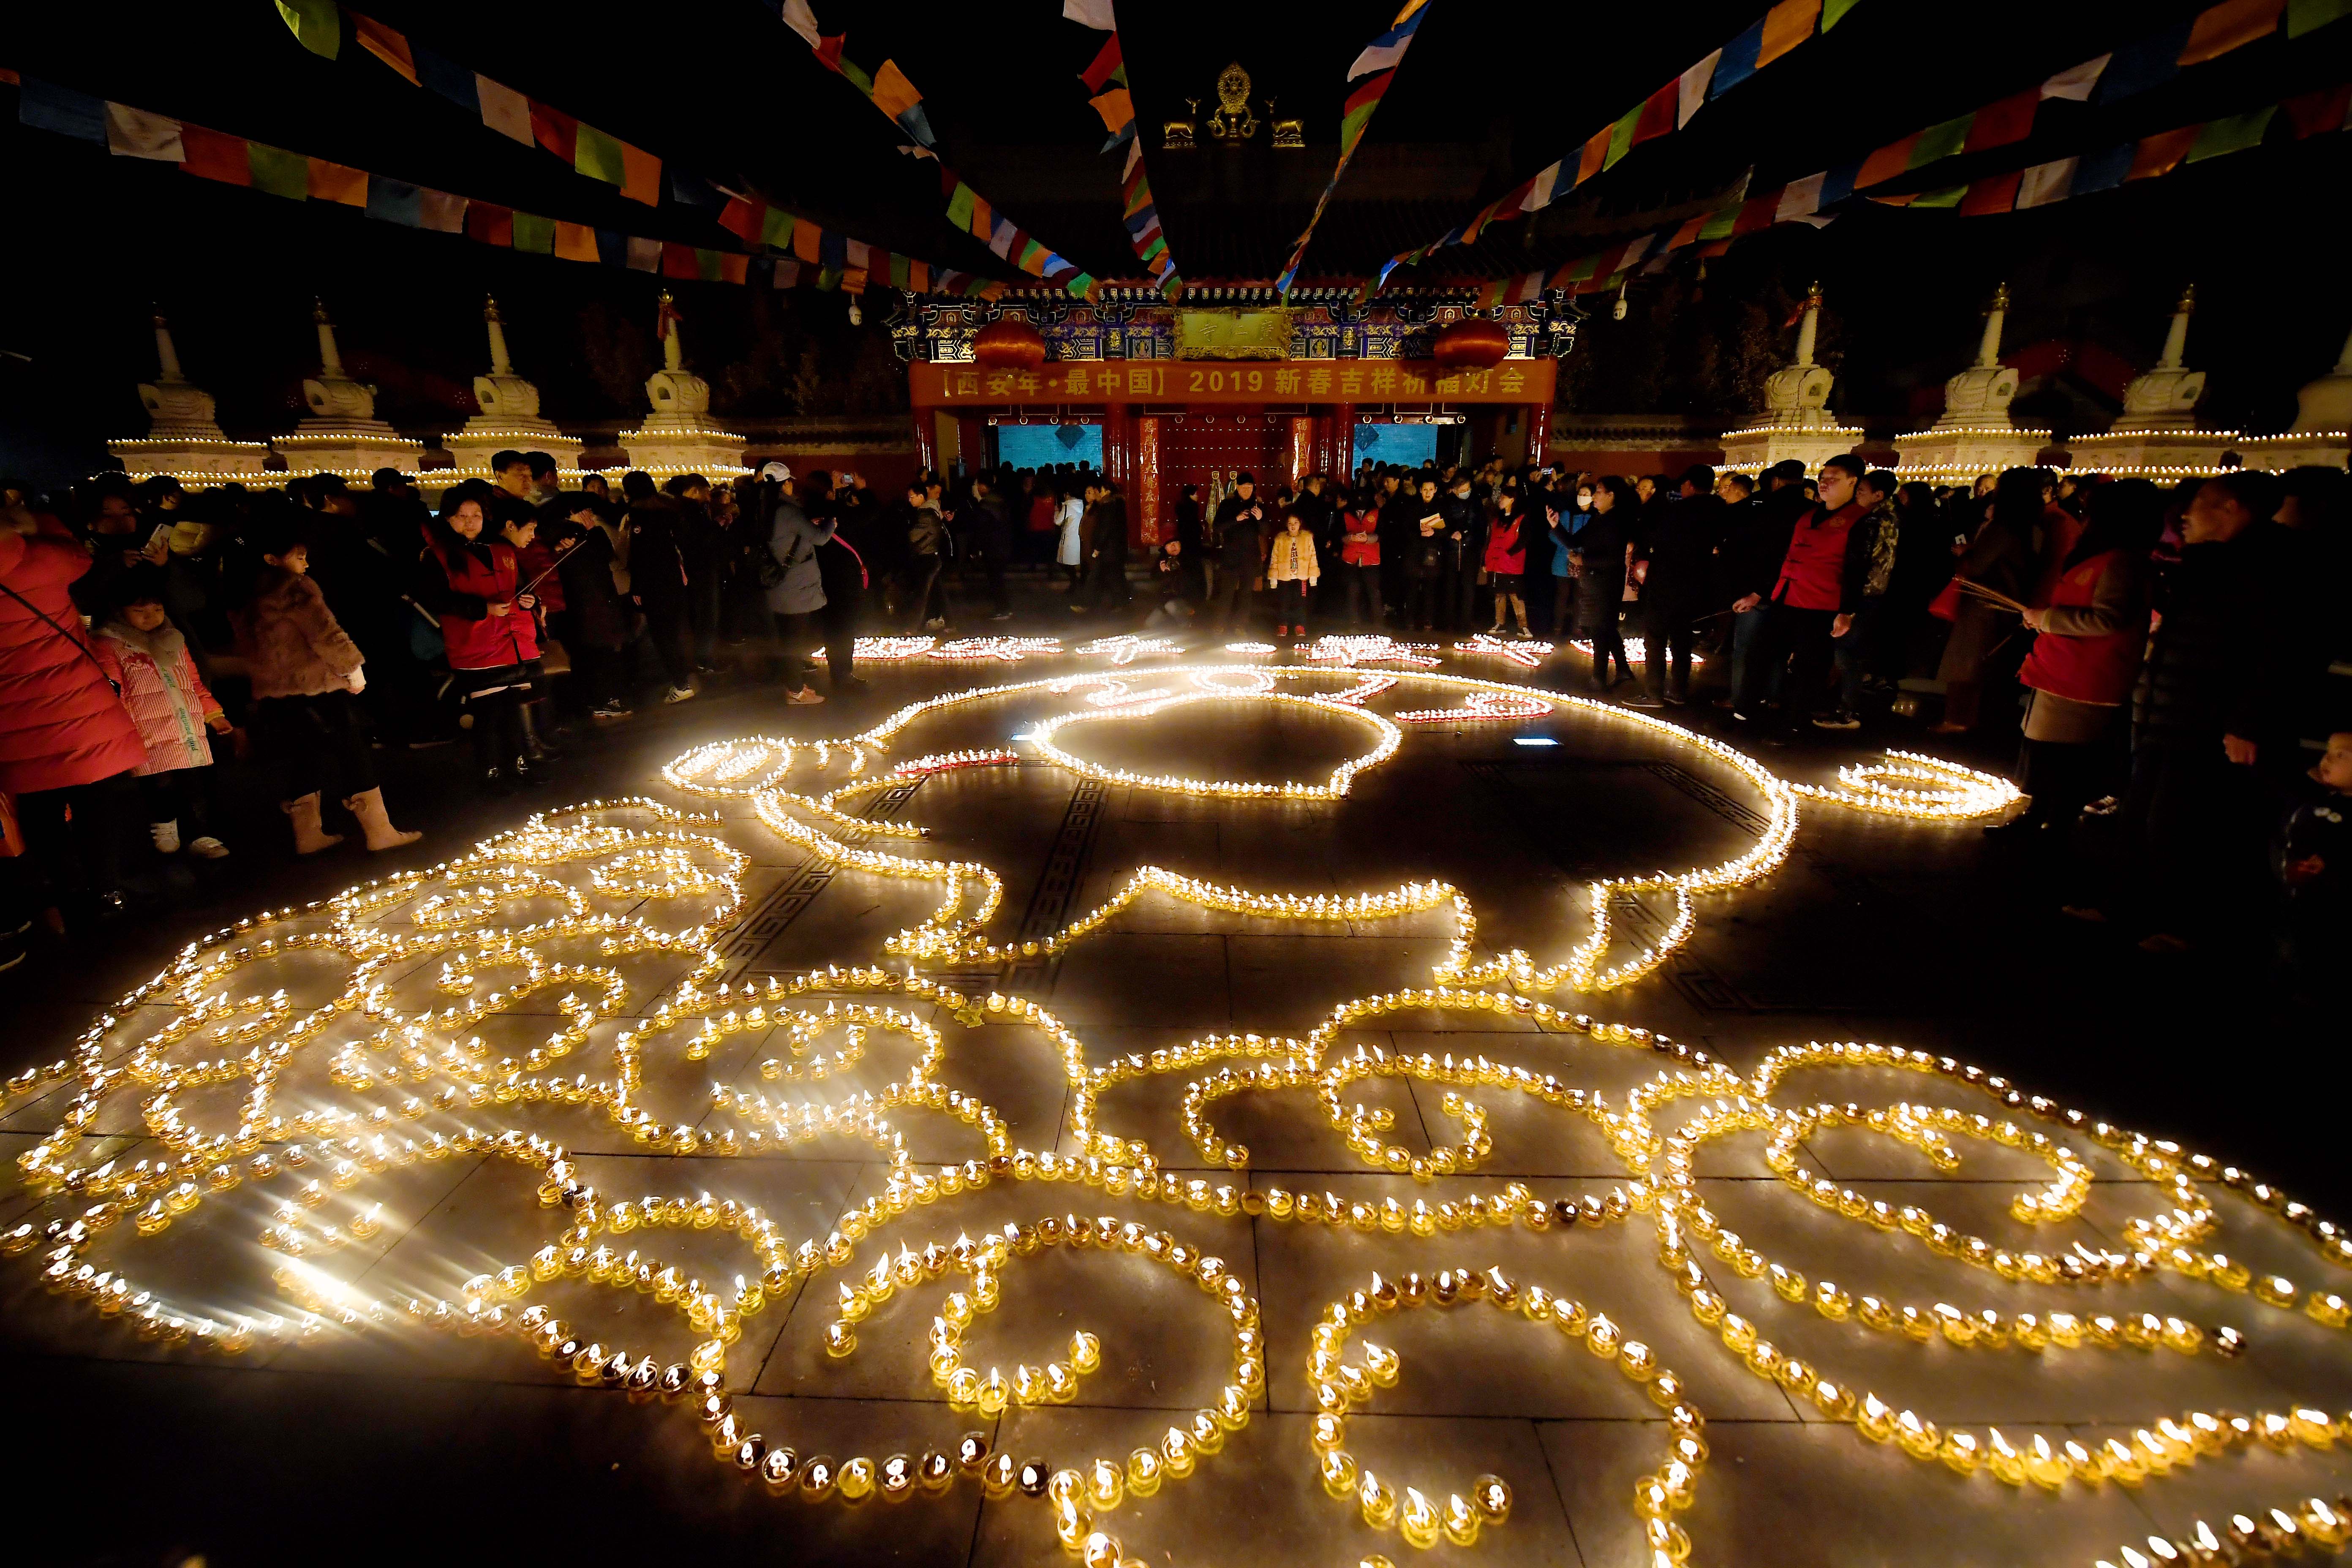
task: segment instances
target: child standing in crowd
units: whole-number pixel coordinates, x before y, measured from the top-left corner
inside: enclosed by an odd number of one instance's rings
[[[311,854],[342,841],[321,827],[320,789],[330,773],[343,790],[342,804],[362,826],[368,848],[378,852],[415,842],[422,835],[395,829],[387,816],[355,700],[365,686],[361,652],[338,622],[316,584],[310,579],[308,545],[288,529],[265,539],[262,557],[265,566],[247,613],[248,665],[252,685],[254,728],[281,774],[280,806],[291,822],[298,854]]]
[[[1276,597],[1276,636],[1308,636],[1307,616],[1314,586],[1318,583],[1320,574],[1313,537],[1306,531],[1302,514],[1295,506],[1285,513],[1283,531],[1275,536],[1268,551],[1267,575]]]
[[[96,629],[95,648],[118,687],[145,748],[146,759],[133,769],[147,812],[151,839],[158,852],[168,856],[182,849],[181,818],[201,827],[207,814],[208,776],[213,759],[206,731],[228,736],[234,730],[219,702],[205,686],[184,637],[166,618],[162,572],[151,569],[124,574],[113,586],[114,611]],[[184,842],[189,854],[205,859],[225,858],[230,852],[217,837],[201,832]]]
[[[2325,753],[2308,773],[2313,784],[2286,815],[2280,836],[2279,873],[2284,888],[2288,913],[2284,948],[2291,980],[2298,990],[2315,992],[2323,969],[2339,957],[2352,931],[2352,730],[2330,734]]]

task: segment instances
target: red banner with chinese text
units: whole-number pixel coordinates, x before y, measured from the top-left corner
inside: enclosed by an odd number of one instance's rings
[[[1554,395],[1558,363],[1550,359],[1507,360],[1492,369],[1450,370],[1433,361],[1341,360],[1266,364],[1186,361],[1050,363],[1034,371],[985,369],[974,364],[917,362],[909,364],[911,402],[915,407],[1149,402],[1223,405],[1298,402],[1519,404],[1550,405]]]

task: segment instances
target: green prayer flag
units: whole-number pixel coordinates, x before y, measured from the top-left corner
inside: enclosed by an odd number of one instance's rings
[[[553,254],[556,227],[555,219],[518,210],[512,214],[512,249],[541,254]]]
[[[1156,235],[1151,244],[1139,256],[1139,260],[1147,265],[1167,249],[1164,235]]]
[[[1917,168],[1963,151],[1975,117],[1972,112],[1928,128],[1920,132],[1906,162],[1906,168]]]
[[[2286,32],[2290,38],[2296,38],[2352,14],[2352,0],[2288,0],[2286,15]]]
[[[1819,27],[1821,32],[1826,33],[1830,30],[1859,4],[1862,0],[1823,0]]]
[[[889,273],[891,285],[902,289],[908,287],[910,283],[910,261],[908,258],[893,253],[889,258]]]
[[[1612,128],[1608,149],[1603,163],[1603,169],[1611,168],[1629,152],[1636,127],[1645,104],[1638,104],[1629,110]]]
[[[837,60],[839,73],[870,99],[874,96],[875,88],[872,78],[846,58]]]
[[[971,222],[975,194],[969,185],[959,181],[950,196],[946,215],[949,222],[960,229],[969,230]]]
[[[1087,273],[1078,272],[1065,285],[1071,295],[1081,299],[1085,298],[1095,286],[1096,280]]]
[[[1964,198],[1969,189],[1968,185],[1962,184],[1920,194],[1909,205],[1915,208],[1945,208],[1957,207]]]
[[[575,126],[575,172],[616,186],[626,184],[625,160],[620,141],[583,121]]]
[[[309,189],[309,161],[304,155],[248,141],[247,155],[252,188],[293,200],[306,200]]]
[[[312,52],[331,60],[338,58],[341,37],[340,8],[334,0],[276,0],[277,10],[302,46]]]
[[[2273,105],[2244,114],[2211,121],[2203,125],[2185,161],[2193,163],[2210,158],[2252,148],[2261,142],[2277,107]]]
[[[761,243],[777,249],[789,248],[796,220],[793,215],[772,207],[764,213],[761,238]]]
[[[698,275],[702,281],[722,281],[720,253],[714,249],[697,247],[695,253]]]
[[[821,268],[818,272],[815,286],[821,290],[835,290],[839,286],[842,275],[840,269],[832,268]]]

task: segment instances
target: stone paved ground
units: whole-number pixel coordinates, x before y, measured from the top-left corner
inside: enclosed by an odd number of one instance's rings
[[[1058,1247],[1012,1261],[964,1352],[977,1368],[1046,1363],[1082,1329],[1099,1337],[1102,1360],[1067,1403],[959,1411],[928,1370],[926,1331],[954,1277],[901,1290],[857,1323],[855,1354],[827,1355],[840,1284],[887,1253],[1055,1214],[1136,1220],[1220,1258],[1260,1308],[1265,1371],[1247,1423],[1190,1478],[1095,1516],[1147,1563],[1352,1563],[1375,1550],[1401,1561],[1619,1564],[1646,1562],[1634,1492],[1672,1437],[1660,1405],[1561,1333],[1475,1306],[1379,1317],[1360,1333],[1399,1352],[1402,1373],[1350,1416],[1347,1448],[1361,1466],[1442,1501],[1489,1472],[1514,1489],[1508,1524],[1423,1554],[1326,1494],[1315,1470],[1310,1332],[1330,1302],[1381,1276],[1482,1268],[1580,1300],[1651,1347],[1704,1417],[1707,1458],[1680,1525],[1697,1562],[1758,1564],[2079,1563],[2345,1485],[2340,1458],[2249,1442],[2147,1484],[2014,1488],[1874,1444],[1743,1366],[1658,1267],[1654,1221],[1391,1234],[1009,1178],[908,1214],[741,1321],[724,1374],[742,1428],[812,1458],[950,1452],[964,1433],[1058,1468],[1152,1444],[1220,1395],[1233,1344],[1211,1299],[1140,1256]],[[937,1496],[812,1504],[738,1476],[685,1411],[582,1385],[511,1338],[338,1330],[232,1358],[147,1341],[40,1287],[36,1254],[0,1264],[0,1342],[19,1414],[18,1562],[620,1561],[687,1550],[798,1563],[1014,1563],[1058,1559],[1048,1505],[962,1479]],[[2325,1209],[2338,1196],[2328,1066],[2265,1009],[2243,954],[2174,971],[2051,919],[2034,877],[1989,855],[1973,824],[1904,822],[1809,804],[1792,857],[1756,885],[1700,900],[1695,933],[1653,976],[1561,1007],[1674,1036],[1747,1072],[1775,1045],[1853,1038],[1952,1053],[2086,1108],[2284,1179]],[[1515,946],[1557,963],[1582,933],[1592,879],[1719,860],[1752,843],[1769,803],[1716,756],[1602,715],[1529,722],[1420,727],[1342,803],[1217,802],[1096,783],[1040,764],[932,776],[887,809],[934,833],[908,853],[984,862],[1004,879],[995,936],[1048,932],[1100,903],[1146,863],[1248,889],[1329,896],[1443,877],[1474,901],[1481,953]],[[1699,1250],[1712,1287],[1787,1355],[1942,1426],[2089,1447],[2186,1412],[2352,1408],[2352,1365],[2335,1330],[2176,1274],[2097,1289],[2015,1284],[1811,1205],[1773,1177],[1755,1131],[1705,1145],[1693,1190],[1748,1247],[1856,1296],[2017,1312],[2146,1313],[2246,1331],[2242,1357],[2127,1349],[1968,1350],[1829,1320]],[[1056,960],[957,979],[1029,997],[1076,1033],[1088,1065],[1227,1033],[1300,1034],[1346,999],[1427,983],[1452,931],[1441,912],[1324,925],[1221,913],[1150,896]],[[1207,1068],[1129,1080],[1102,1094],[1101,1130],[1146,1142],[1175,1178],[1435,1207],[1520,1186],[1547,1201],[1607,1194],[1631,1176],[1594,1121],[1497,1088],[1476,1089],[1492,1149],[1466,1172],[1422,1183],[1367,1167],[1303,1087],[1216,1100],[1206,1116],[1252,1156],[1247,1175],[1207,1169],[1184,1127],[1184,1086]],[[374,1297],[458,1299],[468,1277],[527,1258],[562,1227],[525,1165],[475,1154],[386,1170],[305,1211],[330,1224],[380,1203],[383,1230],[308,1260]],[[650,1193],[756,1204],[788,1239],[824,1238],[888,1179],[874,1146],[838,1136],[733,1160],[648,1150],[589,1106],[493,1105],[394,1121],[401,1135],[513,1124],[560,1142],[606,1202]],[[2162,1191],[2083,1132],[2059,1132],[2092,1178],[2077,1214],[2027,1226],[2008,1205],[2053,1170],[2015,1149],[1960,1137],[1955,1170],[1885,1136],[1842,1128],[1802,1140],[1809,1170],[2015,1249],[2115,1248]],[[740,909],[715,940],[730,982],[877,960],[883,940],[937,904],[938,888],[824,865],[728,802],[719,836],[748,857]],[[658,781],[659,764],[707,739],[851,734],[912,695],[1092,667],[1070,663],[875,671],[869,695],[791,710],[762,688],[723,693],[590,740],[544,800],[640,793],[694,806]],[[52,1058],[94,1014],[186,942],[245,910],[305,901],[384,869],[353,855],[286,867],[253,855],[242,885],[42,963],[12,994],[5,1068]],[[1140,725],[1076,725],[1059,742],[1104,763],[1256,778],[1318,777],[1364,743],[1362,725],[1316,711],[1179,709]],[[298,1184],[288,1175],[208,1198],[152,1241],[119,1226],[89,1254],[191,1312],[286,1310],[257,1237]],[[1663,1059],[1509,1013],[1413,1009],[1361,1020],[1339,1043],[1519,1066],[1624,1101]],[[992,1106],[1014,1149],[1081,1153],[1068,1076],[1044,1032],[1000,1015],[973,1025],[924,1004],[945,1049],[937,1080]],[[649,1043],[644,1100],[661,1120],[719,1131],[710,1086],[833,1100],[905,1077],[912,1047],[877,1033],[864,1059],[822,1085],[762,1078],[784,1037],[747,1030],[695,1060]],[[432,837],[396,864],[421,867],[520,820],[529,803],[474,803],[451,791],[441,752],[396,759],[394,794]],[[535,1293],[596,1341],[671,1362],[700,1337],[654,1296],[560,1281]],[[1999,1109],[1950,1079],[1872,1070],[1795,1074],[1775,1098]],[[1462,1140],[1444,1084],[1375,1077],[1347,1088],[1414,1155]],[[2333,1271],[2247,1199],[2213,1185],[2220,1237],[2205,1246],[2321,1287]],[[909,730],[893,754],[997,744],[1074,696],[979,703]],[[565,1065],[605,1077],[614,1037],[675,994],[686,957],[624,958],[622,1006]],[[71,1157],[127,1166],[162,1152],[133,1090],[110,1095]],[[685,1270],[721,1282],[758,1264],[720,1230],[637,1237]],[[232,984],[315,1005],[341,985],[340,960],[278,959]],[[288,1069],[281,1107],[398,1102],[331,1082],[323,1061],[344,1020]],[[891,1113],[920,1163],[981,1156],[980,1134],[936,1112]],[[525,1051],[562,1020],[550,989],[481,1025],[491,1056]],[[64,1091],[0,1106],[0,1147],[14,1158],[58,1123]],[[450,1004],[432,958],[388,971],[384,1005],[404,1013]],[[1858,749],[1803,746],[1765,757],[1784,776],[1819,780]],[[0,1226],[75,1211],[25,1190],[9,1166]],[[191,1120],[226,1126],[241,1087],[191,1091]],[[114,1061],[168,1015],[151,1006],[108,1037]],[[1621,910],[1618,928],[1638,942],[1664,929],[1655,903]],[[1565,656],[1535,679],[1574,689],[1583,661]],[[592,962],[593,942],[556,940],[547,956]],[[710,904],[644,904],[656,925]],[[414,932],[414,902],[379,919]]]

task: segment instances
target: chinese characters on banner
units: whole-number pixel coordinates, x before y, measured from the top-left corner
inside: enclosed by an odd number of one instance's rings
[[[1555,393],[1556,361],[1534,359],[1506,362],[1490,369],[1449,370],[1433,361],[1339,361],[1273,365],[1205,363],[1195,362],[1058,362],[1032,370],[998,370],[966,364],[918,362],[909,365],[911,398],[916,406],[1150,401],[1245,404],[1288,401],[1378,402],[1423,400],[1474,403],[1549,405]]]

